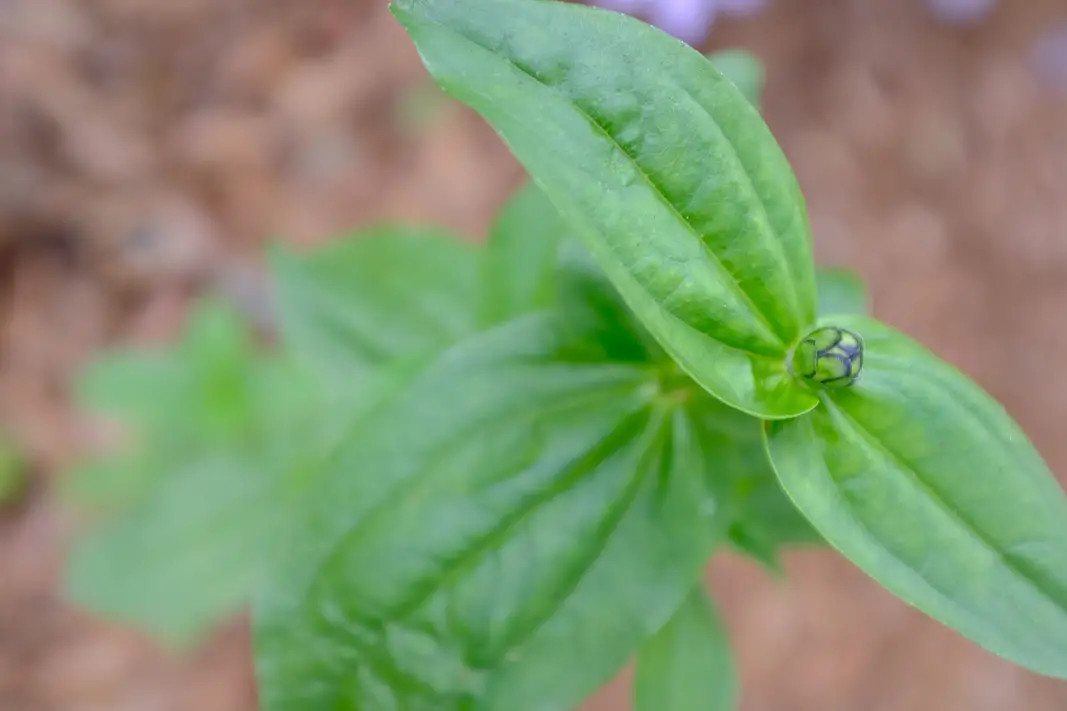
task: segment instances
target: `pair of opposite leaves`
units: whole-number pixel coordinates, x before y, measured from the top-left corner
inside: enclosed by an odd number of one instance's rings
[[[1002,408],[968,379],[911,340],[869,317],[842,316],[826,322],[861,334],[866,348],[862,377],[852,386],[827,392],[799,384],[787,370],[790,348],[817,326],[809,223],[792,171],[757,112],[697,53],[638,21],[595,9],[541,0],[396,0],[393,7],[438,83],[489,120],[554,204],[642,323],[690,376],[720,400],[765,420],[766,444],[784,489],[827,540],[890,591],[994,652],[1041,673],[1067,678],[1067,500],[1040,457]],[[543,692],[574,681],[559,671],[570,665],[617,666],[618,659],[582,659],[588,632],[615,636],[620,650],[643,634],[650,600],[660,607],[660,621],[681,602],[657,597],[657,588],[679,588],[700,556],[697,543],[683,565],[658,572],[648,566],[648,584],[635,590],[618,584],[620,572],[607,548],[546,580],[524,579],[511,567],[561,550],[568,537],[602,540],[609,529],[652,562],[670,540],[671,517],[599,519],[591,531],[574,530],[570,510],[548,511],[560,534],[527,550],[488,551],[498,539],[500,528],[528,526],[529,501],[542,502],[544,472],[525,443],[543,437],[571,437],[571,458],[542,465],[565,475],[552,486],[589,486],[587,504],[624,498],[640,507],[654,507],[640,487],[618,491],[614,456],[582,447],[584,441],[611,441],[630,467],[671,483],[671,502],[700,496],[700,483],[673,473],[664,461],[702,444],[658,416],[622,372],[588,371],[511,335],[509,343],[483,343],[481,356],[455,349],[432,367],[412,393],[451,393],[451,407],[421,411],[440,430],[418,445],[396,438],[401,413],[420,412],[419,402],[395,403],[368,439],[360,461],[390,460],[389,476],[413,503],[410,525],[455,532],[483,546],[475,560],[460,552],[449,534],[414,552],[399,538],[382,542],[403,512],[384,518],[366,477],[353,477],[330,494],[355,504],[346,548],[313,546],[293,600],[273,599],[260,626],[260,671],[268,708],[316,708],[314,701],[388,707],[402,688],[408,698],[440,708],[557,707]],[[471,431],[447,427],[449,416],[463,420],[465,399],[506,382],[538,412],[560,414],[551,434],[528,422],[525,429],[493,429],[508,404],[485,408],[479,424],[492,435],[476,440],[499,456],[501,467],[483,480],[463,479],[464,463],[487,452],[455,448],[440,477],[411,478],[413,462],[433,455],[433,447],[463,441]],[[576,417],[560,396],[577,385],[593,399],[617,397],[619,418],[596,422]],[[578,631],[537,607],[544,586],[566,591],[578,584],[561,602],[564,621],[584,623]],[[486,593],[502,570],[526,586],[507,598]],[[307,541],[335,538],[334,523],[309,521]],[[526,367],[549,368],[536,388],[521,393]],[[307,624],[279,629],[285,610],[301,610]],[[630,441],[658,454],[648,461],[620,444]],[[359,590],[358,598],[340,604],[330,590]],[[388,562],[394,573],[376,584],[372,570]],[[396,560],[410,562],[409,576],[395,574]],[[431,585],[423,564],[439,565]],[[474,647],[453,644],[459,638],[480,640]]]

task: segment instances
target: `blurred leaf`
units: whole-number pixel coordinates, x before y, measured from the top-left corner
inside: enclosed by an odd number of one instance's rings
[[[278,300],[283,340],[290,352],[332,387],[354,385],[376,365],[398,357],[436,351],[477,328],[480,256],[474,246],[443,232],[427,228],[385,227],[369,230],[301,255],[277,245],[270,256],[278,283]]]
[[[762,108],[762,96],[765,85],[765,69],[756,56],[743,50],[731,49],[711,53],[706,56],[713,66],[737,87],[748,100],[757,108]]]
[[[151,452],[145,452],[143,443],[138,447],[132,447],[84,462],[66,472],[58,483],[58,492],[64,503],[77,510],[80,516],[90,522],[109,519],[119,515],[144,497],[157,479],[163,476],[165,457],[153,457]]]
[[[483,267],[483,283],[482,324],[498,324],[513,317],[552,306],[555,297],[556,267],[558,246],[567,229],[555,209],[541,190],[529,182],[510,198],[496,217],[490,230]]]
[[[796,508],[778,484],[765,454],[760,450],[760,460],[756,460],[753,448],[751,463],[744,477],[737,482],[743,512],[735,521],[728,532],[729,542],[737,551],[746,555],[762,565],[771,574],[781,577],[784,573],[779,556],[782,549],[811,546],[825,546],[825,541]]]
[[[564,316],[560,326],[582,332],[583,347],[596,349],[601,358],[626,362],[663,360],[667,357],[652,337],[637,320],[591,255],[581,243],[567,236],[567,229],[553,205],[535,184],[528,182],[507,201],[491,227],[484,263],[482,324],[492,325],[538,310],[554,308]]]
[[[635,680],[635,711],[733,711],[737,700],[737,681],[728,634],[702,587],[697,585],[666,625],[642,647],[637,657]]]
[[[14,444],[4,439],[0,439],[0,506],[8,505],[18,500],[25,491],[28,481],[28,476],[25,462],[18,449]]]
[[[175,645],[194,641],[209,627],[244,604],[266,567],[273,537],[283,535],[300,493],[360,415],[437,349],[475,326],[478,255],[471,247],[440,233],[409,230],[380,230],[301,256],[275,250],[284,335],[296,361],[260,353],[237,315],[213,302],[204,302],[193,311],[182,339],[170,348],[120,351],[98,360],[87,372],[81,389],[84,406],[119,419],[134,435],[129,447],[74,472],[64,489],[67,499],[94,525],[73,551],[66,583],[76,602],[110,617],[133,622]]]
[[[294,446],[315,451],[316,438],[329,431],[320,424],[298,437],[293,437],[316,410],[318,391],[289,364],[258,351],[248,330],[228,308],[207,299],[193,309],[181,340],[170,348],[128,349],[101,357],[88,369],[80,388],[83,407],[121,418],[134,439],[128,446],[70,471],[61,489],[65,499],[91,526],[74,547],[67,579],[69,592],[79,604],[108,616],[137,622],[166,640],[179,643],[192,639],[218,618],[233,611],[260,572],[266,517],[272,531],[281,525],[287,498],[273,495],[294,475]]]
[[[214,301],[204,300],[196,305],[189,316],[181,342],[173,346],[136,349],[121,349],[99,356],[83,373],[77,386],[79,403],[83,408],[127,422],[136,423],[137,436],[151,437],[164,434],[190,439],[229,440],[255,417],[248,394],[252,375],[245,366],[255,350],[249,331],[234,312]]]
[[[296,529],[294,545],[258,607],[256,629],[257,668],[265,711],[388,709],[570,709],[617,671],[646,637],[660,628],[687,595],[723,528],[710,451],[668,392],[660,394],[646,367],[570,359],[586,352],[548,315],[535,315],[466,339],[437,359],[374,416],[346,446]]]
[[[819,310],[820,317],[835,315],[869,315],[870,303],[866,285],[859,276],[848,270],[840,268],[822,268],[817,271],[817,279]]]
[[[169,469],[138,507],[78,543],[71,556],[66,579],[67,590],[77,604],[111,618],[135,623],[171,644],[184,645],[194,641],[205,629],[242,606],[262,575],[266,558],[264,548],[269,547],[292,509],[297,485],[286,480],[287,471],[276,462],[260,462],[246,452],[197,453],[186,461],[165,463]]]
[[[247,439],[260,424],[264,410],[265,386],[275,387],[260,360],[248,329],[232,311],[215,300],[198,301],[190,313],[180,340],[169,347],[125,348],[103,353],[85,368],[76,386],[80,409],[114,420],[124,426],[128,440],[120,451],[87,463],[68,478],[61,488],[75,505],[98,511],[132,504],[145,489],[166,472],[168,462],[194,451]],[[291,398],[302,395],[294,388],[289,388]]]
[[[94,504],[116,503],[134,472],[142,476],[137,504],[123,508],[75,544],[66,577],[67,591],[77,603],[106,616],[135,624],[173,645],[184,646],[194,642],[213,625],[244,606],[273,561],[273,551],[288,533],[289,523],[302,506],[302,498],[332,456],[336,444],[408,375],[412,361],[399,361],[376,372],[359,401],[338,409],[306,395],[314,392],[298,371],[282,362],[249,363],[260,367],[263,377],[255,391],[261,402],[275,402],[264,410],[263,428],[250,430],[248,438],[219,445],[202,443],[167,458],[148,460],[117,458],[114,470],[104,465],[80,472]],[[150,478],[133,466],[149,461],[157,467]],[[302,402],[287,396],[298,391],[306,394]],[[280,388],[291,393],[271,393]]]

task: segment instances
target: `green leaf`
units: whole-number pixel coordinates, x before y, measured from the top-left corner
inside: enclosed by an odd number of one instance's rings
[[[391,7],[408,31],[428,69],[445,91],[479,111],[498,131],[647,328],[697,382],[728,404],[763,418],[791,417],[815,407],[816,399],[786,374],[784,360],[788,349],[815,320],[816,294],[809,225],[804,202],[784,155],[756,109],[702,55],[660,31],[624,15],[570,3],[517,0],[396,0]]]
[[[79,387],[82,406],[96,413],[118,418],[132,436],[119,450],[96,457],[66,473],[59,493],[86,526],[74,543],[64,581],[67,593],[75,603],[110,618],[136,624],[165,642],[183,647],[193,642],[215,622],[243,605],[264,568],[267,534],[281,530],[295,495],[293,482],[304,478],[302,456],[316,456],[320,439],[331,435],[334,422],[344,423],[354,405],[336,412],[323,410],[319,390],[288,363],[258,350],[247,328],[232,310],[208,299],[195,305],[180,340],[168,348],[124,349],[103,356],[91,365]]]
[[[234,311],[218,302],[205,299],[195,305],[188,318],[181,341],[172,347],[128,348],[106,353],[90,364],[78,382],[77,394],[80,407],[135,424],[135,436],[148,438],[166,433],[186,438],[217,441],[231,438],[255,416],[248,398],[249,376],[246,366],[254,350],[251,333]]]
[[[963,375],[907,337],[868,317],[837,317],[833,324],[860,334],[865,343],[863,372],[853,386],[823,392],[819,408],[802,418],[767,424],[766,435],[769,451],[783,486],[796,504],[833,546],[897,596],[995,653],[1038,672],[1067,679],[1067,497],[1027,438],[998,403]]]
[[[750,103],[759,110],[761,106],[762,96],[765,84],[765,70],[761,62],[752,54],[743,50],[731,49],[708,53],[707,58],[713,66],[736,86]]]
[[[174,418],[175,429],[148,433],[135,446],[72,471],[63,492],[65,501],[89,519],[90,527],[74,544],[65,578],[65,589],[75,603],[110,618],[136,624],[168,643],[182,647],[195,641],[212,625],[244,604],[264,567],[264,544],[283,526],[296,495],[295,483],[305,477],[303,451],[316,451],[316,438],[329,431],[320,424],[301,432],[306,419],[318,415],[312,388],[286,365],[247,354],[241,368],[244,378],[239,396],[231,391],[224,409],[248,415],[225,439],[204,436],[194,424],[212,409],[202,401]],[[188,357],[174,363],[170,372],[189,384],[211,390],[192,373],[212,373],[211,362]],[[168,381],[144,380],[143,400],[168,387]],[[159,359],[182,358],[172,353]]]
[[[644,639],[664,625],[698,579],[705,559],[722,535],[703,442],[642,367],[586,361],[549,319],[533,316],[465,340],[433,362],[350,441],[308,509],[283,565],[257,607],[255,635],[257,667],[265,711],[297,711],[387,709],[568,711],[620,669]]]
[[[0,508],[18,501],[26,490],[29,478],[26,463],[21,453],[14,443],[5,438],[0,438]]]
[[[106,515],[74,545],[64,580],[66,591],[74,602],[109,618],[135,624],[169,645],[187,648],[217,623],[245,605],[273,562],[273,547],[284,539],[309,487],[316,483],[339,441],[399,385],[414,366],[407,360],[377,371],[358,399],[343,407],[327,406],[308,394],[314,392],[298,371],[284,363],[252,361],[249,368],[260,373],[254,391],[263,405],[262,416],[241,438],[219,444],[197,441],[186,451],[164,448],[168,455],[143,458],[122,455],[73,474],[79,485],[77,505]],[[136,487],[136,497],[131,501],[130,485]]]
[[[643,646],[637,658],[635,678],[635,711],[733,711],[737,700],[735,670],[727,632],[703,589],[697,586],[667,624]]]
[[[166,469],[167,455],[142,446],[131,447],[80,463],[64,473],[57,486],[57,493],[62,502],[78,512],[79,516],[93,523],[112,518],[129,509],[144,498]]]
[[[866,286],[860,277],[851,271],[839,268],[824,268],[817,271],[818,300],[820,317],[835,315],[868,315],[870,311],[870,302]]]
[[[250,332],[233,311],[215,300],[205,299],[196,304],[189,315],[181,339],[170,347],[124,348],[104,353],[88,365],[76,385],[79,408],[96,415],[112,419],[125,426],[127,438],[122,450],[88,463],[63,479],[62,490],[73,504],[96,511],[120,509],[133,504],[166,471],[168,463],[196,449],[206,449],[246,439],[253,430],[262,427],[266,393],[261,386],[264,376]],[[283,401],[277,408],[284,412],[291,404]],[[290,388],[291,396],[302,395]]]
[[[355,384],[376,365],[398,356],[435,352],[476,329],[480,254],[474,246],[450,235],[426,228],[380,227],[329,244],[302,255],[276,245],[270,258],[278,280],[278,306],[286,348],[332,386]]]
[[[490,231],[483,267],[483,291],[481,322],[486,325],[501,323],[514,317],[550,307],[555,301],[555,271],[559,244],[566,232],[566,227],[544,193],[532,183],[528,183],[511,197],[496,217]]]
[[[184,647],[195,641],[205,630],[246,603],[253,586],[261,580],[265,560],[264,551],[293,504],[272,462],[264,464],[249,457],[223,453],[201,453],[185,462],[169,463],[166,475],[141,505],[78,542],[71,555],[65,581],[66,592],[79,605],[110,618],[136,624],[171,645]]]

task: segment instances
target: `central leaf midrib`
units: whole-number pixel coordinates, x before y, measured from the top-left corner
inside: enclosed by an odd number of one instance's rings
[[[332,568],[336,559],[362,532],[362,524],[382,508],[393,502],[398,496],[402,496],[409,487],[420,481],[425,477],[413,474],[395,483],[380,501],[364,512],[356,523],[345,530],[338,540],[327,549],[320,558],[321,562],[304,588],[302,597],[308,598],[318,586],[326,572]],[[640,387],[643,379],[632,382],[614,383],[588,391],[577,393],[575,397],[564,400],[558,400],[537,408],[526,415],[524,419],[538,417],[557,410],[570,408],[602,398],[609,398]],[[487,418],[480,418],[469,425],[457,438],[476,430],[492,420]]]
[[[596,553],[587,557],[588,565],[574,571],[570,578],[566,593],[557,595],[550,606],[543,610],[538,621],[529,624],[512,635],[502,652],[504,654],[524,646],[542,626],[556,614],[574,595],[586,575],[592,568],[610,543],[612,537],[625,518],[649,475],[651,468],[646,461],[659,456],[658,443],[670,421],[661,407],[650,412],[640,441],[649,440],[648,445],[641,454],[637,470],[631,478],[630,482],[598,529]]]
[[[635,428],[634,418],[640,417],[642,407],[622,418],[607,434],[579,452],[561,468],[559,473],[548,486],[537,492],[507,515],[501,518],[498,525],[475,539],[472,546],[452,563],[437,579],[428,593],[400,601],[388,614],[397,618],[405,618],[423,605],[435,593],[446,588],[470,569],[482,561],[487,553],[495,548],[537,511],[558,497],[567,493],[587,476],[598,469],[612,454],[609,444],[623,437],[620,433],[628,433]]]
[[[619,421],[605,437],[580,453],[566,465],[564,472],[551,487],[537,494],[518,511],[507,517],[496,527],[479,537],[474,547],[450,563],[447,570],[427,589],[407,600],[403,600],[380,617],[375,614],[374,619],[399,621],[416,611],[432,597],[481,560],[488,551],[493,549],[498,541],[546,503],[564,493],[613,454],[607,443],[629,433],[634,427],[633,420],[641,415],[641,408],[637,408]],[[613,510],[618,510],[613,515],[605,516],[606,521],[599,539],[606,543],[632,503],[633,497],[644,477],[640,473],[626,489],[627,495],[620,498]],[[490,667],[497,665],[509,651],[540,627],[544,619],[549,619],[570,596],[558,594],[552,605],[539,616],[539,620],[515,633],[517,638],[502,646],[499,656]],[[583,393],[583,397],[574,399],[566,403],[555,403],[527,416],[533,418],[552,411],[572,407],[594,399],[592,393]],[[323,572],[331,567],[333,557],[345,546],[337,546],[319,569],[314,581],[308,587],[309,594],[314,590]],[[394,665],[378,656],[375,666],[377,673],[393,671]],[[350,640],[353,647],[362,648],[365,656],[376,657],[376,651]],[[572,579],[571,589],[575,588],[589,566],[585,565]],[[592,468],[585,466],[593,456],[598,454]],[[602,391],[594,394],[601,397],[610,397],[610,392]],[[379,509],[395,497],[390,496],[374,510]],[[353,531],[343,538],[350,542]],[[642,427],[647,430],[651,423],[646,422]],[[606,454],[597,450],[609,449]]]
[[[803,314],[798,301],[797,281],[793,265],[785,251],[766,203],[761,194],[756,190],[755,185],[736,146],[727,137],[722,127],[707,108],[683,86],[676,84],[677,88],[707,116],[722,138],[739,170],[745,184],[755,199],[767,225],[774,235],[773,243],[778,260],[789,282],[788,294],[789,293],[791,310],[800,327],[811,326],[803,322]],[[790,225],[798,218],[795,210],[790,210]],[[792,336],[784,336],[776,331],[775,332],[787,345]]]

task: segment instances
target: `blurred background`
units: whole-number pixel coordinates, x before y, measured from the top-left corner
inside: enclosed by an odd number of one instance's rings
[[[171,651],[135,629],[97,618],[68,603],[57,590],[74,525],[52,492],[114,434],[73,405],[71,391],[87,361],[116,344],[163,343],[176,337],[194,297],[217,293],[253,323],[272,319],[263,250],[269,240],[308,245],[381,220],[430,221],[480,240],[494,211],[523,180],[522,171],[487,125],[433,90],[410,43],[381,0],[0,0],[0,711],[250,711],[256,707],[246,621],[230,620],[189,650]],[[1067,412],[1067,172],[1067,1],[1058,0],[612,0],[603,4],[644,17],[704,50],[742,47],[766,63],[765,117],[793,163],[808,201],[819,263],[852,267],[870,283],[876,315],[919,339],[973,377],[1006,405],[1062,478],[1067,471],[1067,439],[1060,434]],[[1042,679],[993,657],[898,602],[829,551],[788,554],[789,582],[775,581],[753,563],[722,555],[708,573],[725,613],[739,658],[744,711],[1067,710],[1067,684]],[[588,704],[598,711],[627,708],[625,676]]]

